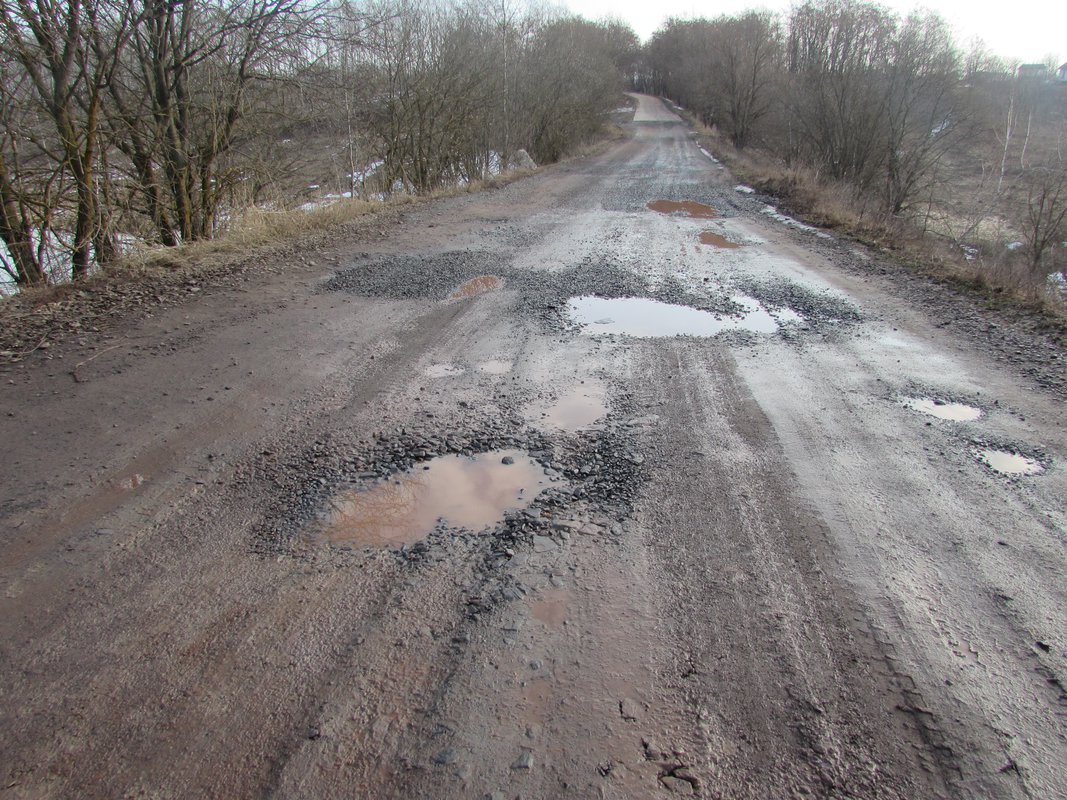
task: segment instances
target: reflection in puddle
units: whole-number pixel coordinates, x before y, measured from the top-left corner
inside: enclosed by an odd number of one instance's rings
[[[1039,461],[1011,452],[993,449],[984,449],[979,452],[979,459],[996,472],[1008,475],[1032,475],[1039,474],[1044,471],[1044,467]]]
[[[649,202],[646,208],[664,214],[680,214],[691,217],[705,219],[711,219],[717,217],[717,213],[715,209],[707,205],[693,201],[678,201],[661,199]]]
[[[934,398],[905,398],[903,402],[905,407],[925,413],[944,420],[965,422],[978,420],[982,415],[982,411],[978,408],[960,403],[950,403]]]
[[[478,371],[488,374],[505,374],[511,371],[513,367],[512,361],[498,360],[490,360],[477,364]]]
[[[802,320],[799,315],[787,308],[770,312],[752,297],[736,296],[730,298],[744,309],[739,315],[723,317],[686,306],[670,304],[644,298],[606,298],[584,296],[570,299],[568,303],[569,317],[584,328],[583,332],[591,335],[604,334],[618,334],[642,338],[661,337],[684,335],[711,337],[725,331],[741,330],[759,333],[775,333],[782,324]]]
[[[324,537],[333,542],[353,543],[362,546],[394,546],[413,543],[431,532],[441,517],[451,526],[479,530],[495,525],[503,519],[506,510],[526,508],[544,488],[553,485],[540,465],[520,450],[484,452],[473,458],[454,455],[438,457],[408,472],[368,489],[348,491],[334,498],[324,528]]]
[[[738,249],[740,245],[727,239],[720,234],[709,230],[702,232],[699,236],[699,240],[701,244],[713,246],[723,249]]]
[[[449,297],[453,300],[472,297],[498,289],[502,286],[502,281],[499,277],[491,275],[487,275],[478,277],[466,282]]]
[[[551,405],[546,408],[534,408],[531,415],[537,422],[545,423],[553,428],[566,431],[575,431],[590,425],[607,413],[604,388],[599,383],[588,383],[581,385],[562,395]]]
[[[461,375],[466,371],[462,368],[451,364],[435,364],[428,367],[423,371],[425,375],[432,378],[451,377]]]
[[[570,591],[564,588],[558,588],[545,591],[541,599],[531,604],[531,616],[551,627],[556,628],[560,627],[566,617],[570,599]]]

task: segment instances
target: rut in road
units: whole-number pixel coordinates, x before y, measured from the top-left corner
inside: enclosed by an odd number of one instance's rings
[[[70,342],[23,368],[7,368],[0,395],[13,412],[32,400],[46,424],[2,416],[2,637],[1,784],[12,797],[722,797],[1065,797],[1064,485],[1062,396],[967,330],[984,329],[957,298],[938,305],[852,244],[765,213],[768,198],[735,190],[731,176],[693,143],[684,124],[656,99],[640,96],[629,140],[494,191],[408,209],[387,235],[335,243],[315,253],[309,268],[257,273],[80,346]],[[467,529],[449,516],[449,494],[485,497],[508,485]],[[1009,476],[991,469],[990,448],[1031,459],[1041,474]],[[338,518],[374,514],[403,531],[394,539]],[[442,511],[406,528],[420,498],[443,496]],[[98,347],[73,386],[54,361],[83,362]],[[434,495],[443,464],[455,488]],[[939,326],[944,308],[954,309],[957,331]],[[933,413],[947,406],[973,409],[959,418]]]

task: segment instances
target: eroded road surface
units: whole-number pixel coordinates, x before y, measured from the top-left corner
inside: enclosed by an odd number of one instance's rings
[[[1054,798],[1067,796],[1067,637],[1063,372],[1060,350],[878,263],[878,256],[793,221],[733,181],[658,101],[642,97],[630,139],[499,190],[422,205],[364,235],[272,265],[120,328],[60,343],[2,372],[0,797],[607,798]]]

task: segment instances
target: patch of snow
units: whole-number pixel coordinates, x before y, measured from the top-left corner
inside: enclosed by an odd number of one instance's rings
[[[702,154],[712,161],[712,163],[716,164],[721,166],[721,162],[712,154],[703,147],[698,145],[698,148]]]
[[[817,237],[832,240],[833,238],[830,234],[826,233],[786,215],[780,213],[777,208],[771,205],[766,205],[760,212],[779,222],[789,227],[816,235]]]
[[[746,185],[738,185],[734,187],[734,191],[739,193],[748,194],[752,194],[756,192],[753,188]]]
[[[308,190],[316,190],[320,188],[320,184],[312,184],[307,187]]]
[[[979,249],[973,246],[960,244],[960,248],[966,261],[971,262],[978,260],[980,253]]]
[[[1017,241],[1006,244],[1006,249],[1013,252],[1018,251],[1024,248],[1024,243],[1020,241]]]

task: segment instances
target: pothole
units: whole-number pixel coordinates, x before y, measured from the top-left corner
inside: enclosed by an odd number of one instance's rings
[[[474,297],[498,289],[503,285],[503,281],[498,277],[494,275],[483,275],[467,281],[454,292],[449,299],[454,300]]]
[[[742,310],[740,314],[729,316],[721,316],[687,306],[666,303],[650,299],[633,297],[609,298],[586,296],[571,298],[568,302],[568,316],[584,328],[582,332],[590,335],[615,334],[641,338],[666,337],[684,335],[704,337],[711,337],[727,331],[744,331],[766,334],[775,333],[782,324],[801,320],[801,316],[785,308],[769,311],[757,300],[743,295],[730,298]]]
[[[596,382],[589,382],[575,387],[561,396],[554,402],[547,406],[534,406],[528,416],[537,424],[564,431],[577,431],[590,425],[607,414],[604,386]]]
[[[496,450],[471,457],[456,455],[440,456],[369,488],[358,488],[341,493],[329,501],[328,513],[322,527],[322,537],[331,542],[374,547],[393,547],[413,543],[427,536],[442,518],[452,527],[481,531],[502,522],[506,511],[524,509],[545,489],[558,483],[549,479],[542,466],[521,450]]]
[[[978,451],[978,459],[992,470],[1005,475],[1018,476],[1036,475],[1044,472],[1045,468],[1041,461],[1010,451],[986,448]]]
[[[722,249],[736,249],[742,246],[727,239],[719,233],[710,230],[701,232],[699,236],[700,243],[705,245],[712,246]]]
[[[694,201],[680,201],[659,199],[647,202],[647,208],[656,212],[669,215],[678,214],[695,218],[706,219],[712,219],[718,216],[716,210],[710,206]]]
[[[908,397],[903,399],[903,405],[907,408],[927,414],[943,420],[962,422],[975,421],[982,417],[983,412],[979,408],[961,403],[949,402],[936,398],[923,397],[919,398]]]
[[[461,367],[451,364],[433,364],[426,368],[423,372],[427,377],[435,378],[452,377],[458,376],[464,374],[465,370]]]

